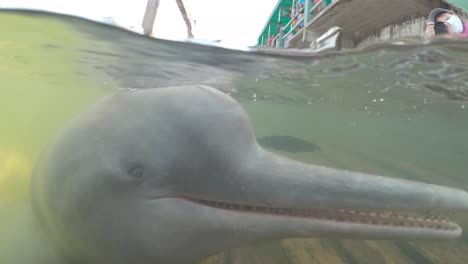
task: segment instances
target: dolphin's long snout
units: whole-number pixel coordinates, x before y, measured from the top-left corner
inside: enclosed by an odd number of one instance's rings
[[[468,211],[468,193],[463,190],[406,180],[328,168],[306,164],[278,156],[259,148],[256,157],[249,160],[245,172],[247,181],[255,181],[247,186],[258,186],[260,190],[251,193],[247,191],[246,196],[258,194],[261,196],[251,199],[280,206],[299,208],[320,208],[390,210],[445,210]],[[271,190],[267,192],[262,190]]]

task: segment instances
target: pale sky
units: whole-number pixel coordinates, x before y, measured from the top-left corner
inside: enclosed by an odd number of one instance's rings
[[[191,0],[190,3],[192,11],[197,22],[195,37],[208,40],[221,40],[221,46],[241,48],[256,44],[256,40],[260,32],[278,0]],[[16,7],[40,9],[63,13],[72,14],[98,20],[103,17],[113,17],[118,24],[128,28],[133,27],[140,31],[143,16],[147,0],[81,0],[77,1],[67,0],[0,0],[0,7]],[[182,40],[186,37],[185,25],[174,0],[161,0],[154,28],[155,37]]]

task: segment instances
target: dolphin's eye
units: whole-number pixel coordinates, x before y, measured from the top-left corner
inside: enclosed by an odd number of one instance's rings
[[[133,167],[132,167],[128,170],[128,174],[133,178],[136,179],[142,179],[144,174],[144,168],[138,165]]]

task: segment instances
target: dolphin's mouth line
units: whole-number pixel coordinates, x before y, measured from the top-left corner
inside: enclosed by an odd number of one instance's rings
[[[197,198],[190,196],[182,196],[178,198],[192,202],[201,205],[213,208],[244,213],[263,214],[271,216],[294,217],[300,218],[315,219],[327,221],[332,221],[340,223],[350,223],[403,228],[418,228],[445,231],[459,231],[462,229],[455,223],[450,221],[446,218],[439,216],[424,216],[417,212],[411,212],[412,216],[397,213],[393,211],[362,210],[340,209],[325,209],[321,208],[307,209],[289,208],[279,207],[250,205],[210,200]]]

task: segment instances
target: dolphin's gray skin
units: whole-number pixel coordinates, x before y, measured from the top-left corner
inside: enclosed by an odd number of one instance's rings
[[[63,257],[63,263],[110,264],[191,263],[218,251],[246,243],[292,237],[327,236],[366,239],[449,239],[459,237],[462,231],[456,224],[440,219],[422,219],[396,216],[384,213],[376,214],[370,210],[426,211],[431,209],[466,211],[468,207],[468,195],[465,191],[432,185],[310,165],[284,158],[263,150],[257,143],[247,115],[238,103],[218,90],[202,86],[186,86],[118,93],[106,98],[70,123],[49,146],[36,166],[32,181],[32,200],[35,213],[48,236]]]

